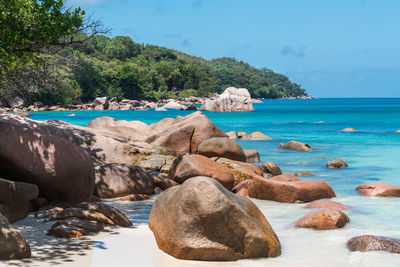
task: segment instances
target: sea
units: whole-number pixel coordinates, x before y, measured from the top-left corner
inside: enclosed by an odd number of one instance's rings
[[[337,196],[334,200],[351,207],[350,211],[345,211],[351,220],[343,229],[323,231],[295,228],[295,221],[311,211],[304,208],[305,204],[289,204],[255,199],[251,199],[261,210],[275,231],[282,245],[282,255],[276,258],[257,259],[226,263],[179,261],[155,249],[154,240],[152,247],[146,249],[145,245],[132,245],[138,252],[137,257],[143,257],[142,266],[342,266],[400,266],[400,255],[383,252],[350,252],[346,247],[347,241],[354,236],[368,234],[400,239],[400,198],[378,198],[359,196],[355,190],[358,185],[380,181],[400,186],[400,133],[395,132],[400,129],[400,98],[322,98],[322,99],[276,100],[264,100],[263,103],[254,104],[255,112],[219,113],[203,111],[205,115],[223,131],[243,131],[249,133],[260,131],[274,139],[263,141],[236,141],[245,149],[255,149],[260,153],[261,163],[271,161],[277,164],[284,173],[309,172],[315,177],[299,177],[304,180],[323,180],[333,188]],[[187,115],[193,111],[170,110],[163,112],[149,111],[84,111],[62,112],[32,112],[31,119],[41,121],[55,119],[78,125],[85,126],[92,120],[101,116],[109,116],[119,120],[137,120],[147,123],[153,123],[165,118],[173,118]],[[153,199],[144,201],[114,204],[124,210],[137,228],[143,229],[147,223]],[[302,152],[279,149],[278,144],[293,140],[307,143],[313,148],[313,152]],[[350,165],[348,169],[327,169],[325,163],[338,158],[342,159]],[[93,265],[103,263],[108,259],[104,251],[99,249]],[[342,132],[341,130],[349,127],[354,128],[357,132]],[[107,242],[118,242],[118,236],[112,236]],[[153,258],[145,261],[144,257]],[[71,112],[77,115],[70,117]]]

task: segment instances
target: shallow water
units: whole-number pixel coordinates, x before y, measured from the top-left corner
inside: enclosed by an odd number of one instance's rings
[[[258,130],[275,139],[268,141],[237,141],[244,149],[255,149],[260,152],[261,162],[272,161],[279,165],[283,172],[295,172],[304,171],[314,173],[316,177],[302,177],[311,180],[325,180],[335,191],[338,196],[335,200],[352,207],[352,211],[347,212],[351,221],[342,230],[318,231],[294,228],[294,222],[309,211],[303,209],[304,204],[287,204],[258,200],[253,200],[263,212],[276,232],[282,244],[282,256],[272,259],[249,260],[226,264],[217,264],[228,266],[400,266],[400,256],[383,252],[351,253],[345,247],[347,240],[356,235],[371,234],[400,238],[400,214],[399,209],[400,199],[392,198],[370,198],[359,196],[353,189],[358,185],[368,182],[382,181],[400,186],[400,135],[394,132],[400,128],[400,99],[319,99],[315,100],[268,100],[261,104],[254,104],[256,111],[248,113],[218,113],[204,112],[214,123],[224,131],[245,131],[250,133]],[[83,111],[79,112],[46,112],[33,113],[32,119],[39,120],[57,119],[84,126],[91,120],[100,116],[110,116],[117,119],[138,120],[148,123],[158,122],[161,118],[190,114],[186,111],[169,111],[165,112],[145,111]],[[160,266],[176,266],[180,264],[194,266],[216,265],[214,263],[184,262],[175,260],[154,248],[154,240],[148,230],[142,230],[140,234],[146,236],[147,241],[141,246],[132,241],[132,247],[142,252],[136,254],[145,265]],[[151,201],[120,204],[136,225],[146,224],[151,207]],[[311,152],[286,151],[277,148],[278,144],[290,140],[296,140],[308,143],[315,151]],[[338,170],[327,169],[324,164],[336,158],[341,158],[350,164],[350,168]],[[357,132],[345,133],[339,131],[347,127],[356,128]],[[119,237],[114,236],[107,239],[110,244],[117,242]],[[107,256],[107,250],[102,250],[102,254],[97,259]],[[76,113],[77,117],[66,117],[72,113]],[[314,123],[322,120],[322,124]],[[153,258],[146,261],[146,257]]]

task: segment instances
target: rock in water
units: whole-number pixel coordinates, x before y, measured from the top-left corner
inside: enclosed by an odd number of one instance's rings
[[[231,112],[250,111],[254,111],[250,94],[247,89],[241,88],[229,87],[220,95],[215,99],[207,99],[202,108],[203,109],[216,112]]]
[[[95,182],[94,195],[95,195],[101,198],[114,198],[134,194],[152,194],[154,190],[154,180],[142,167],[125,164],[104,164],[102,165],[96,166],[95,171],[96,175]]]
[[[346,128],[341,130],[343,132],[355,132],[357,131],[353,128]]]
[[[272,138],[260,132],[255,132],[249,135],[248,136],[250,140],[271,140]]]
[[[302,202],[308,202],[320,199],[335,197],[335,194],[331,187],[326,183],[322,181],[302,181],[293,175],[284,175],[276,176],[270,179],[259,178],[249,179],[242,182],[234,187],[233,191],[240,195],[265,200],[270,200],[289,203]]]
[[[326,167],[329,168],[337,168],[335,169],[342,168],[347,168],[348,166],[348,164],[342,160],[341,159],[337,159],[332,161],[328,163],[327,163]]]
[[[41,127],[41,124],[28,119],[4,113],[0,113],[0,176],[10,180],[21,181],[34,184],[39,187],[40,195],[50,200],[62,200],[72,203],[76,203],[89,200],[92,196],[94,185],[94,171],[93,162],[89,154],[83,149],[65,139],[52,134],[52,130]]]
[[[351,251],[358,251],[362,252],[373,251],[387,251],[385,252],[400,254],[400,240],[393,239],[388,237],[383,237],[368,235],[358,236],[354,237],[347,242],[347,248]]]
[[[198,147],[198,154],[203,155],[207,157],[221,157],[239,161],[246,162],[246,155],[243,149],[234,141],[229,138],[225,137],[215,137],[207,140],[201,143]]]
[[[173,163],[169,173],[169,179],[173,180],[179,183],[182,183],[189,179],[193,177],[200,176],[206,176],[215,179],[220,182],[223,186],[229,190],[231,190],[234,184],[234,177],[230,169],[204,156],[200,155],[195,155],[183,154],[176,159]]]
[[[8,220],[0,213],[0,260],[8,260],[29,258],[31,255],[30,247],[23,236],[19,231],[9,224]]]
[[[238,139],[238,137],[235,131],[229,131],[231,132],[226,132],[226,135],[231,139]]]
[[[338,202],[329,200],[315,200],[317,201],[313,201],[306,205],[304,208],[315,209],[333,209],[346,210],[350,210],[351,208]]]
[[[302,143],[300,142],[294,141],[290,141],[285,144],[282,143],[278,146],[281,148],[287,149],[289,150],[306,151],[310,151],[312,150],[310,146],[307,144]]]
[[[336,209],[329,209],[318,212],[313,212],[306,215],[300,219],[296,223],[296,227],[303,228],[312,228],[316,230],[330,230],[340,228],[342,228],[350,221],[348,216],[340,210]]]
[[[149,219],[149,227],[153,232],[159,248],[165,252],[179,259],[213,261],[229,261],[247,258],[266,257],[275,257],[280,255],[281,247],[277,236],[260,210],[248,199],[232,194],[216,181],[208,177],[196,177],[186,181],[183,185],[173,187],[160,194],[155,201]]]
[[[400,197],[400,187],[392,185],[382,182],[377,182],[373,183],[367,183],[356,187],[356,191],[365,196],[378,197]]]

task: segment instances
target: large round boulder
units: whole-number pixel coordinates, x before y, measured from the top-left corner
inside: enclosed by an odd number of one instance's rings
[[[173,187],[160,194],[155,201],[149,219],[149,227],[153,231],[158,247],[168,254],[179,259],[213,261],[230,261],[248,258],[271,257],[279,256],[281,252],[281,247],[277,236],[260,210],[250,200],[233,194],[227,190],[216,181],[208,177],[196,177],[188,180],[182,185]]]
[[[229,138],[225,137],[215,137],[204,141],[198,147],[198,154],[203,155],[207,157],[221,157],[239,161],[246,162],[246,155],[244,151],[236,142]]]
[[[196,153],[200,144],[206,140],[215,137],[227,137],[227,135],[223,132],[202,113],[198,111],[184,117],[178,117],[175,119],[165,119],[157,123],[150,125],[150,130],[155,133],[147,138],[146,141],[156,146],[165,146],[171,148],[179,153]]]
[[[308,202],[320,199],[335,197],[335,193],[329,185],[323,181],[302,181],[292,175],[281,175],[268,179],[255,177],[254,179],[245,180],[234,187],[233,191],[240,195],[265,200],[271,200],[281,202],[293,203],[298,202]]]
[[[84,201],[88,201],[92,196],[94,185],[94,169],[92,160],[90,156],[85,150],[63,138],[53,135],[36,123],[28,119],[2,113],[0,113],[0,176],[10,180],[27,182],[38,186],[40,195],[51,200],[61,200],[72,203],[78,203]]]
[[[169,179],[173,180],[181,184],[187,180],[193,177],[200,176],[206,176],[215,179],[220,182],[223,186],[229,190],[231,190],[234,184],[234,177],[231,171],[228,167],[222,165],[206,157],[201,155],[189,154],[183,154],[176,159],[173,163],[169,173]]]
[[[134,194],[152,194],[154,190],[154,180],[142,167],[125,164],[104,164],[95,167],[95,182],[94,195],[95,195],[101,198],[114,198]]]
[[[10,225],[7,219],[0,213],[0,260],[9,260],[29,258],[31,255],[30,246],[26,241],[24,237],[17,229]]]
[[[373,251],[387,251],[385,252],[400,254],[400,240],[394,239],[387,237],[383,237],[368,235],[363,235],[361,236],[357,236],[350,239],[347,243],[347,248],[351,251],[358,251],[362,252]]]
[[[322,211],[309,213],[300,219],[296,222],[296,227],[303,228],[311,228],[317,230],[330,230],[340,228],[342,228],[350,221],[348,216],[345,213],[338,209],[328,209]]]
[[[282,143],[278,146],[281,148],[290,150],[303,151],[310,151],[312,150],[310,146],[307,144],[302,143],[297,141],[290,141],[285,144]]]
[[[365,196],[378,197],[400,197],[400,187],[392,185],[382,182],[376,182],[374,183],[367,183],[356,187],[356,191],[361,194]]]

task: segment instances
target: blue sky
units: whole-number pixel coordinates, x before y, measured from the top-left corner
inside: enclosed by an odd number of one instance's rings
[[[69,5],[80,6],[95,18],[99,18],[112,29],[112,35],[129,35],[137,42],[154,44],[171,48],[208,59],[226,56],[233,57],[247,62],[256,67],[265,67],[284,74],[307,90],[309,94],[319,97],[400,97],[400,0],[394,0],[216,0],[70,0]]]

